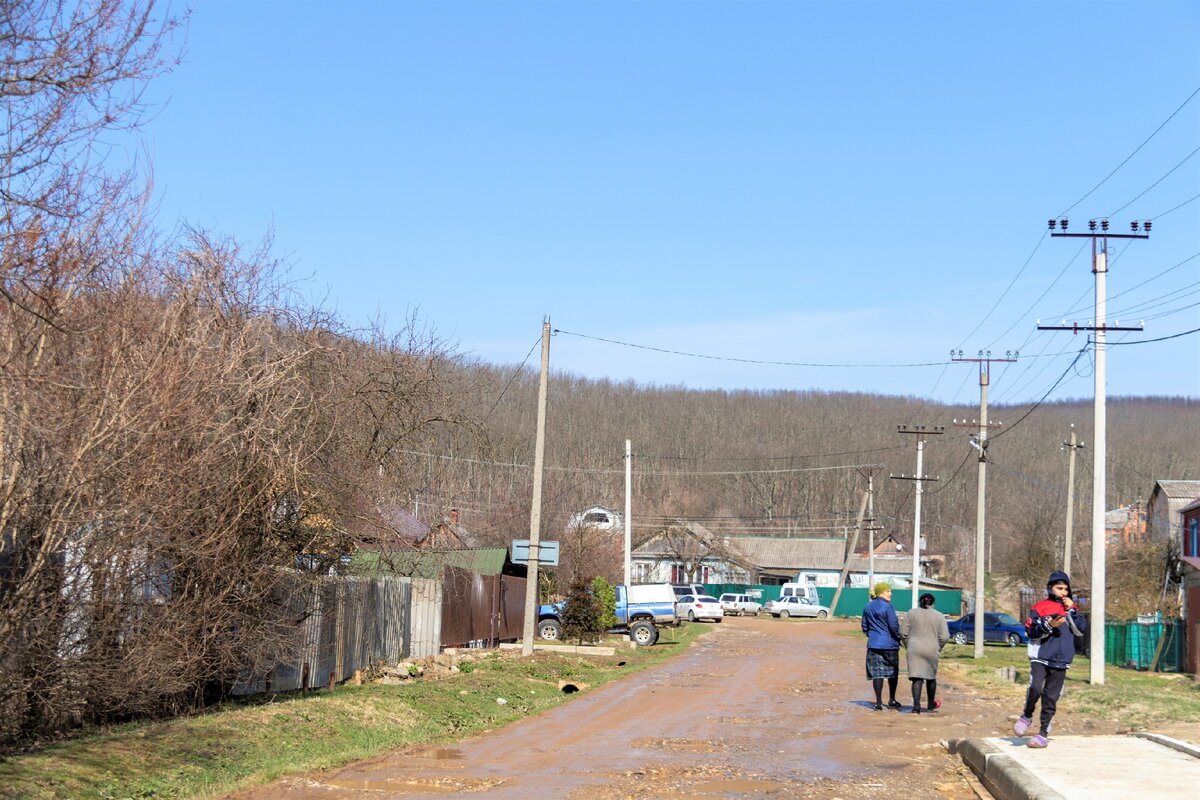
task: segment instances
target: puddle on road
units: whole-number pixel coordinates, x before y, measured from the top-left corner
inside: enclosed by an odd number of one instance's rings
[[[694,784],[690,787],[693,792],[701,794],[743,794],[768,795],[786,789],[786,784],[768,780],[743,778],[731,778],[706,781]]]
[[[414,757],[426,758],[436,760],[459,760],[464,758],[462,751],[456,748],[440,747],[424,751],[413,753]]]
[[[389,796],[404,794],[451,794],[483,792],[494,788],[506,782],[508,778],[492,779],[467,779],[453,778],[405,779],[375,775],[370,778],[341,778],[327,779],[321,782],[326,786],[357,791],[379,793]]]

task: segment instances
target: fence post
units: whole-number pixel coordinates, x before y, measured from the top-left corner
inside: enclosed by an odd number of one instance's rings
[[[345,604],[346,582],[343,577],[337,581],[336,593],[334,634],[335,642],[335,664],[329,680],[329,688],[333,687],[341,679],[344,670],[345,648]]]

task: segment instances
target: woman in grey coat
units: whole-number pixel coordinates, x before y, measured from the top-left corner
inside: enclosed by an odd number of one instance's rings
[[[919,599],[919,608],[913,609],[906,614],[901,626],[902,639],[907,651],[908,675],[912,685],[913,706],[912,713],[921,714],[922,685],[927,686],[927,711],[934,711],[942,705],[936,698],[936,680],[940,652],[949,639],[948,627],[944,615],[933,608],[934,597],[926,592]]]

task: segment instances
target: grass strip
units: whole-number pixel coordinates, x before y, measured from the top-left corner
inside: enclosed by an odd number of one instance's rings
[[[227,704],[206,714],[162,722],[130,724],[84,735],[0,760],[0,798],[26,800],[158,798],[212,797],[266,782],[289,773],[332,768],[399,748],[443,743],[502,726],[560,705],[572,697],[559,690],[559,680],[594,688],[676,656],[712,626],[693,624],[666,633],[655,647],[628,649],[625,638],[618,639],[614,657],[581,656],[539,652],[529,659],[492,652],[480,660],[466,663],[461,672],[436,680],[423,679],[399,686],[368,685]]]

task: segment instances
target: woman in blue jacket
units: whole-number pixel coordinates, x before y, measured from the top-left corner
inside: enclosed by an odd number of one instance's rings
[[[883,710],[882,691],[884,679],[887,679],[889,692],[888,708],[899,709],[902,705],[896,700],[899,666],[899,653],[901,632],[896,612],[891,603],[892,590],[889,584],[882,582],[876,584],[873,591],[874,599],[867,604],[862,615],[861,628],[867,635],[866,671],[868,679],[872,680],[875,697],[874,710]]]

